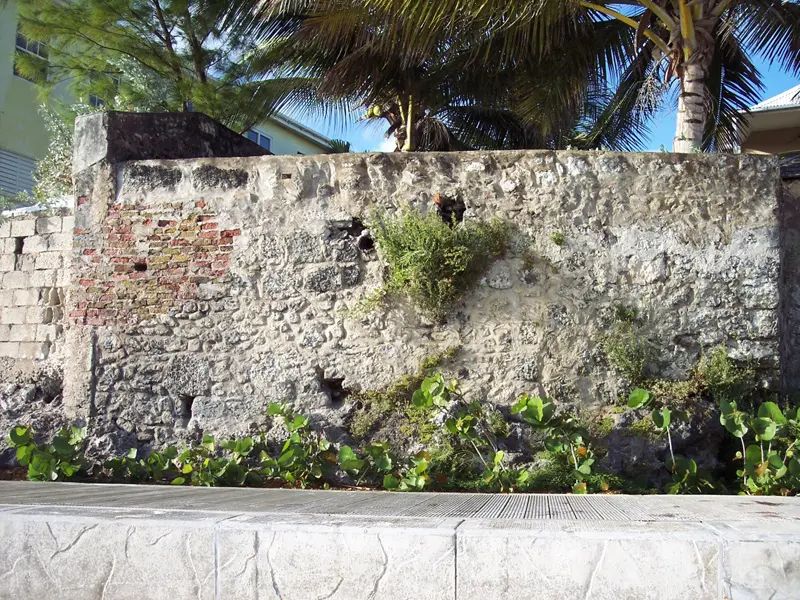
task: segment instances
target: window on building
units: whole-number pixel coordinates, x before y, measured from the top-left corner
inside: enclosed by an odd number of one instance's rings
[[[14,70],[15,75],[29,81],[35,82],[43,80],[47,78],[48,66],[48,52],[47,45],[43,42],[30,40],[26,37],[18,30],[16,37],[15,59]],[[39,72],[38,76],[33,78],[24,76],[18,68],[18,63],[23,60],[34,66]]]
[[[89,74],[89,82],[97,92],[103,95],[99,96],[94,94],[89,94],[87,101],[90,106],[98,108],[102,108],[106,106],[107,102],[104,98],[112,98],[118,94],[121,83],[121,80],[119,76],[108,74],[98,74],[93,72]]]
[[[5,194],[12,196],[21,192],[31,192],[34,186],[33,173],[36,167],[36,163],[34,159],[4,150],[0,148],[0,195]]]
[[[245,137],[256,143],[266,150],[271,151],[271,138],[252,130],[248,130],[245,134]]]

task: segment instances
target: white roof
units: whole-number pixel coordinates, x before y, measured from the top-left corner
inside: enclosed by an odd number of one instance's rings
[[[751,107],[749,111],[753,112],[794,108],[800,108],[800,84],[794,87]]]

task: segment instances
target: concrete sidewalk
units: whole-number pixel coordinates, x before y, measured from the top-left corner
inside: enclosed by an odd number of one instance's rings
[[[259,599],[294,600],[343,599],[475,600],[512,599],[595,600],[800,598],[800,503],[797,499],[706,496],[685,497],[599,495],[591,496],[521,494],[517,495],[351,492],[0,482],[0,599]]]

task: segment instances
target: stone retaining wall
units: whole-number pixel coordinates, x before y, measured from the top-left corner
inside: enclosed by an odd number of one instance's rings
[[[352,409],[345,400],[349,392],[383,387],[414,371],[424,358],[454,347],[457,355],[446,367],[469,394],[506,406],[523,391],[546,395],[575,408],[615,404],[630,386],[609,363],[603,345],[620,312],[630,310],[659,351],[647,368],[662,377],[684,378],[706,348],[723,345],[734,359],[754,359],[766,387],[797,386],[797,324],[791,253],[786,250],[790,202],[778,213],[781,184],[776,161],[770,157],[539,151],[430,154],[355,154],[302,157],[201,158],[215,153],[213,136],[181,153],[174,116],[150,116],[157,137],[142,116],[126,129],[131,117],[94,115],[78,122],[74,230],[71,217],[14,220],[3,229],[2,317],[0,355],[44,358],[59,341],[60,307],[66,302],[64,418],[84,418],[125,445],[163,445],[204,432],[226,435],[262,430],[269,401],[289,402],[341,433]],[[423,212],[435,211],[434,194],[464,205],[464,220],[500,218],[513,228],[511,249],[441,322],[430,322],[399,298],[362,315],[358,303],[381,285],[384,273],[368,232],[376,209],[390,215],[402,207]],[[221,132],[219,154],[236,151],[232,137]],[[62,249],[69,248],[69,274],[57,271]],[[20,236],[25,238],[20,256],[14,256]],[[141,160],[152,155],[180,160]]]
[[[783,388],[797,394],[800,390],[800,171],[796,169],[784,171],[783,188],[780,209],[781,246],[782,250],[780,287],[781,303],[780,311],[781,317],[781,345]]]
[[[65,267],[70,261],[73,218],[65,211],[52,213],[15,215],[0,222],[0,357],[42,360],[55,352],[63,337],[65,294],[69,281],[69,269]]]
[[[264,428],[267,403],[286,400],[336,430],[345,426],[349,408],[342,400],[349,391],[379,388],[415,371],[423,358],[454,347],[459,350],[448,369],[468,391],[502,406],[524,391],[545,394],[563,403],[590,407],[616,402],[628,385],[607,361],[602,345],[620,308],[632,308],[660,352],[649,368],[665,377],[683,377],[695,365],[703,349],[724,344],[733,358],[754,358],[767,385],[778,386],[779,227],[776,212],[780,182],[775,159],[751,156],[529,151],[399,155],[383,154],[111,162],[101,158],[76,175],[76,228],[73,240],[70,345],[66,406],[76,415],[92,415],[108,429],[142,443],[159,445],[203,431],[227,436]],[[464,220],[499,218],[514,228],[512,249],[440,324],[427,321],[403,301],[394,300],[364,315],[355,311],[359,302],[382,284],[383,269],[370,242],[368,228],[375,208],[392,213],[405,206],[424,212],[436,210],[435,193],[465,205]]]

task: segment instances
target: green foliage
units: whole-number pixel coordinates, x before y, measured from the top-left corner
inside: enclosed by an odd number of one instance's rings
[[[724,400],[751,407],[759,403],[759,397],[764,394],[756,385],[755,370],[751,364],[740,365],[730,359],[724,347],[717,347],[704,354],[698,364],[686,380],[669,380],[654,378],[644,379],[636,383],[648,390],[660,403],[695,414],[699,411],[713,411],[714,404],[718,405]]]
[[[648,418],[635,421],[622,432],[627,435],[648,438],[656,438],[656,433],[650,420],[648,414]]]
[[[175,485],[179,485],[190,479],[192,485],[213,486],[242,486],[249,476],[256,481],[261,480],[241,463],[254,451],[254,440],[249,437],[241,439],[224,441],[219,444],[219,448],[227,451],[230,455],[219,455],[216,439],[209,435],[204,435],[200,444],[186,449],[177,457],[177,461],[180,466],[180,475],[170,482]]]
[[[649,390],[651,394],[665,402],[669,403],[673,406],[687,408],[692,407],[696,409],[702,404],[698,404],[698,400],[701,400],[708,390],[700,379],[693,372],[688,379],[684,381],[657,379],[647,379],[640,383]]]
[[[486,411],[486,420],[488,429],[495,438],[507,438],[510,434],[510,426],[502,413],[496,410]]]
[[[595,461],[593,453],[586,442],[587,433],[577,422],[574,418],[568,415],[558,415],[553,403],[539,397],[532,397],[523,393],[512,407],[511,414],[518,414],[535,429],[543,431],[546,435],[545,448],[550,452],[557,455],[568,455],[572,459],[574,483],[572,487],[574,493],[583,494],[587,493],[586,477],[592,473],[591,468]]]
[[[430,457],[427,452],[421,452],[409,459],[403,469],[398,474],[387,474],[383,480],[383,486],[386,490],[395,491],[422,491],[430,479],[428,472]]]
[[[613,430],[616,422],[613,417],[608,416],[603,418],[599,421],[596,421],[589,424],[589,428],[591,437],[600,438],[608,436]]]
[[[391,491],[422,491],[429,480],[428,469],[430,457],[425,451],[405,460],[400,460],[391,454],[387,443],[383,442],[377,443],[373,442],[365,447],[363,456],[359,456],[350,446],[344,446],[339,450],[338,463],[341,470],[352,476],[358,476],[357,485],[365,480]]]
[[[360,404],[355,412],[349,427],[351,434],[357,439],[365,439],[383,419],[394,411],[400,411],[407,404],[413,391],[423,378],[414,376],[404,376],[400,380],[381,390],[357,391],[352,396],[352,400]]]
[[[638,327],[629,322],[617,322],[603,341],[602,347],[612,367],[630,382],[637,385],[643,381],[648,363],[652,360],[654,352],[653,345]]]
[[[271,403],[268,414],[282,421],[289,436],[277,446],[266,442],[264,435],[218,441],[210,435],[180,451],[173,446],[140,458],[134,448],[124,456],[106,461],[102,468],[88,464],[83,455],[86,428],[62,429],[49,444],[35,444],[33,430],[25,425],[12,428],[8,440],[31,479],[44,481],[82,477],[109,478],[114,481],[152,482],[179,485],[227,486],[259,485],[268,480],[279,480],[291,486],[328,486],[337,470],[356,484],[396,491],[420,491],[424,489],[495,491],[571,490],[577,494],[614,489],[649,492],[640,482],[595,472],[595,456],[587,429],[573,416],[558,410],[554,403],[538,396],[521,395],[510,411],[543,436],[544,451],[537,454],[538,468],[510,463],[502,442],[511,429],[499,411],[480,401],[466,401],[456,380],[447,381],[439,372],[406,380],[398,406],[418,412],[432,430],[428,448],[411,456],[393,451],[388,441],[372,441],[359,447],[343,445],[337,448],[311,427],[308,418],[281,404]],[[719,419],[724,428],[740,441],[741,449],[736,455],[741,493],[794,495],[800,491],[800,409],[783,409],[774,402],[762,402],[756,411],[741,409],[737,403],[722,399]],[[665,464],[671,478],[665,489],[670,493],[704,493],[727,490],[724,481],[714,485],[692,458],[674,454],[671,433],[677,422],[690,418],[684,410],[677,410],[651,390],[636,388],[630,392],[627,404],[630,409],[649,411],[649,416],[629,428],[630,432],[665,437],[670,452]],[[613,418],[596,426],[600,431],[613,429]],[[426,366],[433,365],[433,359],[422,362]]]
[[[560,231],[555,231],[550,234],[550,238],[551,242],[557,246],[562,247],[565,243],[565,234]]]
[[[446,382],[442,373],[438,373],[433,376],[423,379],[419,389],[414,392],[412,396],[412,402],[416,407],[421,408],[430,409],[434,407],[443,408],[449,404],[453,394],[457,393],[458,385],[456,380]]]
[[[332,468],[337,462],[337,457],[331,450],[331,443],[320,434],[310,429],[308,417],[294,413],[289,407],[276,403],[271,403],[268,410],[269,415],[282,418],[285,426],[289,432],[289,438],[285,441],[277,458],[270,457],[264,450],[260,455],[265,475],[269,477],[277,476],[291,485],[305,487],[313,480],[318,481],[330,474]]]
[[[755,372],[752,365],[739,366],[730,359],[726,349],[720,345],[702,356],[697,371],[697,376],[709,390],[715,402],[719,405],[724,401],[730,402],[746,396],[751,393],[755,386]]]
[[[671,466],[672,476],[672,483],[667,490],[671,494],[702,494],[711,492],[715,489],[714,485],[709,479],[707,474],[699,470],[696,463],[693,459],[684,457],[679,455],[675,455]]]
[[[76,97],[87,103],[90,97],[98,99],[107,108],[130,110],[131,106],[154,112],[198,111],[210,115],[241,132],[261,121],[300,89],[307,89],[308,81],[301,79],[265,78],[249,69],[249,62],[241,58],[256,50],[258,42],[245,32],[250,25],[239,7],[226,0],[186,0],[157,3],[146,0],[73,0],[69,2],[53,2],[49,0],[28,0],[19,3],[20,28],[29,39],[47,41],[49,64],[45,77],[40,65],[31,63],[23,52],[18,65],[47,92],[61,83],[68,83]]]
[[[800,458],[798,458],[797,449],[800,439],[797,434],[800,429],[800,409],[794,408],[789,409],[784,413],[777,404],[770,402],[762,403],[755,414],[749,414],[737,408],[736,404],[722,399],[720,422],[732,435],[740,439],[742,450],[736,453],[736,459],[743,461],[743,467],[737,471],[737,476],[741,477],[741,492],[745,494],[768,495],[778,494],[782,495],[797,494],[800,489]],[[745,437],[751,438],[754,443],[746,444]]]
[[[176,463],[179,453],[177,447],[169,446],[160,452],[156,451],[151,453],[145,457],[137,459],[137,450],[132,447],[125,456],[110,459],[104,463],[104,468],[111,473],[112,480],[138,482],[150,481],[159,482],[173,482],[181,476],[182,467]],[[185,476],[178,484],[185,482]]]
[[[487,222],[444,223],[436,212],[424,215],[405,207],[394,217],[376,214],[372,228],[379,254],[388,267],[388,279],[384,288],[387,293],[406,295],[420,311],[435,319],[442,319],[462,295],[475,285],[491,262],[505,254],[509,239],[508,227],[497,219]]]
[[[335,154],[348,153],[351,151],[351,143],[341,139],[330,139],[329,149],[327,153],[331,154]]]
[[[315,89],[320,100],[332,105],[345,100],[364,109],[363,119],[382,124],[398,151],[445,151],[469,149],[565,148],[570,142],[584,147],[636,148],[643,121],[639,113],[630,111],[618,118],[607,105],[609,94],[596,94],[598,82],[594,74],[617,67],[610,55],[622,55],[626,49],[621,32],[585,35],[595,27],[558,27],[563,33],[556,48],[531,40],[513,44],[491,40],[488,34],[503,22],[520,22],[521,11],[486,21],[484,7],[476,11],[483,19],[454,6],[442,8],[441,3],[373,2],[310,3],[303,0],[262,3],[270,7],[259,22],[254,37],[266,41],[250,60],[251,68],[267,77],[282,72],[301,75],[319,74]],[[403,7],[426,6],[424,28],[408,19]],[[526,31],[547,30],[549,26],[524,20]],[[512,45],[519,50],[509,62],[501,58]]]
[[[414,439],[426,444],[430,442],[436,430],[436,426],[430,422],[431,411],[424,407],[418,407],[411,401],[413,393],[421,384],[427,372],[454,358],[460,346],[452,346],[439,353],[428,356],[421,361],[417,374],[403,376],[396,382],[383,389],[360,391],[354,393],[351,398],[358,405],[349,427],[351,433],[358,441],[367,438],[380,424],[393,415],[400,418],[398,428],[402,435],[410,439]]]
[[[489,490],[512,491],[523,486],[530,476],[529,471],[507,467],[505,463],[505,453],[497,447],[496,438],[508,436],[509,427],[498,411],[488,409],[480,402],[467,402],[460,392],[457,381],[446,381],[441,373],[436,373],[424,379],[413,396],[413,402],[417,407],[431,411],[438,411],[445,416],[444,428],[449,437],[440,439],[433,454],[434,474],[438,486],[446,487],[449,478],[454,476],[459,478],[468,477],[474,472],[476,463],[481,465],[480,483],[473,483],[478,487]]]
[[[487,419],[487,414],[480,402],[466,402],[459,389],[457,381],[445,382],[441,372],[424,380],[420,388],[415,394],[414,402],[420,405],[438,409],[442,412],[448,410],[452,401],[456,401],[455,415],[445,419],[445,429],[457,446],[470,449],[483,466],[482,481],[486,486],[498,488],[502,491],[510,491],[527,479],[527,474],[514,470],[508,469],[504,463],[504,452],[497,448],[491,426]]]
[[[34,439],[35,432],[31,426],[14,426],[8,436],[9,447],[16,448],[16,458],[20,465],[28,467],[28,479],[32,481],[45,481],[68,480],[86,472],[87,465],[83,457],[83,449],[86,436],[86,428],[74,426],[69,428],[62,428],[48,444],[37,444]]]
[[[400,433],[409,439],[413,439],[425,445],[429,444],[435,436],[439,429],[436,424],[431,421],[432,414],[430,410],[423,407],[418,407],[413,404],[407,404],[402,411],[403,422],[399,426]]]
[[[636,388],[629,394],[628,406],[634,409],[645,408],[653,406],[650,416],[652,424],[658,433],[659,437],[666,436],[670,455],[670,459],[667,466],[673,480],[668,487],[669,494],[688,493],[705,493],[714,489],[714,485],[709,480],[707,475],[698,469],[696,463],[693,459],[674,454],[670,430],[670,426],[675,418],[687,419],[687,414],[677,411],[673,411],[662,403],[656,402],[655,396],[650,392],[641,388]]]
[[[550,456],[551,460],[535,469],[530,469],[530,477],[521,490],[527,492],[570,492],[575,484],[574,468],[570,460],[565,457]],[[593,493],[613,491],[621,491],[632,494],[654,493],[654,491],[641,482],[612,474],[594,472],[584,478],[587,493]]]
[[[424,373],[431,369],[438,367],[445,362],[454,359],[460,349],[460,346],[456,345],[447,348],[442,352],[425,357],[420,364],[420,371]]]
[[[637,309],[634,307],[622,304],[614,304],[613,309],[615,322],[632,324],[636,322],[638,314]]]
[[[175,485],[230,486],[257,485],[268,479],[279,479],[292,486],[306,487],[312,484],[323,484],[337,464],[338,458],[329,441],[310,427],[308,417],[294,413],[289,407],[272,402],[268,410],[270,416],[281,419],[289,435],[281,445],[279,453],[271,454],[263,435],[258,438],[248,437],[217,441],[213,436],[204,435],[201,442],[179,451],[171,446],[160,452],[152,452],[145,458],[138,459],[134,448],[126,456],[109,460],[103,465],[115,480],[148,481],[168,483]]]

